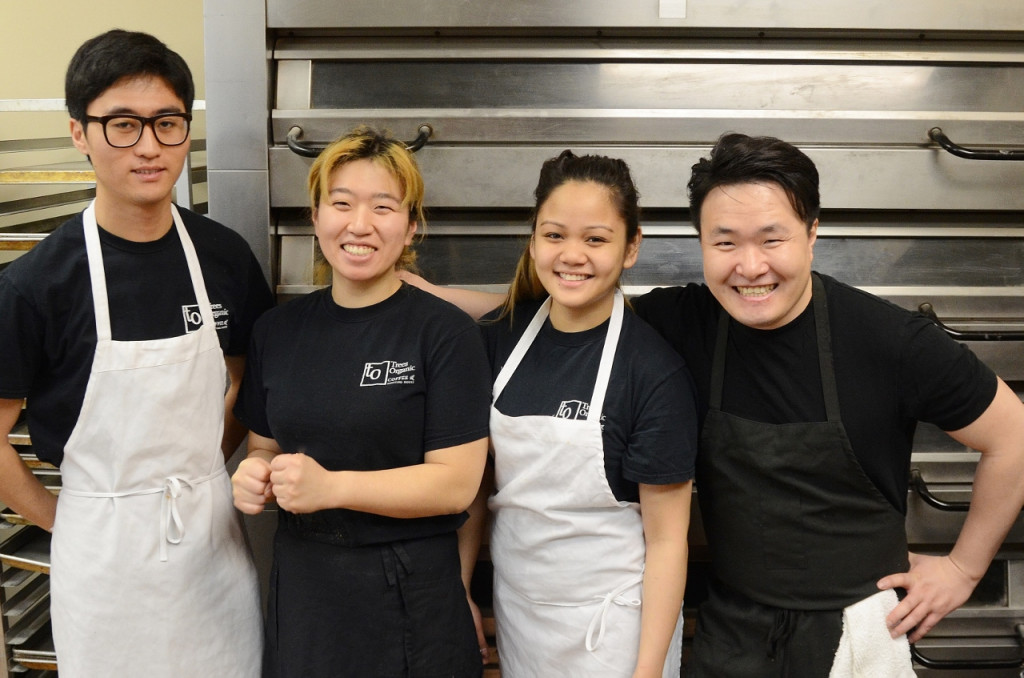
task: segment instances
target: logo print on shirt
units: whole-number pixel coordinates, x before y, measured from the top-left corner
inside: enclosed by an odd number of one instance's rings
[[[203,323],[201,311],[198,304],[193,304],[189,305],[183,305],[181,308],[184,321],[186,334],[192,333],[200,329]],[[216,329],[219,331],[227,329],[229,311],[221,304],[211,303],[211,307],[213,314]]]
[[[360,385],[361,387],[397,384],[415,384],[415,366],[408,362],[388,361],[381,362],[369,362],[365,363]]]
[[[198,304],[184,305],[181,307],[185,325],[185,333],[189,334],[199,330],[203,323],[201,311]]]
[[[586,419],[589,413],[589,403],[578,400],[571,400],[567,401],[562,401],[555,416],[559,418],[577,420],[582,419]]]

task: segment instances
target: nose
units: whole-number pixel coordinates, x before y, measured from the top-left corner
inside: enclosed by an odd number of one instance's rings
[[[561,249],[559,255],[561,261],[566,264],[571,265],[585,264],[587,256],[585,250],[585,244],[571,240],[567,240]]]
[[[764,274],[768,271],[768,262],[765,254],[760,247],[754,246],[740,247],[737,253],[736,267],[735,269],[738,274],[748,280],[752,280]]]
[[[369,233],[372,229],[372,211],[369,207],[360,206],[352,211],[352,218],[348,228],[352,233],[359,234]]]
[[[157,139],[152,121],[148,124],[143,125],[142,134],[138,141],[133,147],[137,154],[148,157],[152,157],[159,154],[161,145]]]

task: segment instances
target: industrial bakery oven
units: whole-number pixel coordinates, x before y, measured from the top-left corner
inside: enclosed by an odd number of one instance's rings
[[[759,0],[521,0],[516,2],[421,0],[267,0],[266,7],[244,0],[206,0],[208,171],[211,215],[242,231],[260,255],[281,299],[313,290],[314,241],[306,207],[304,178],[317,148],[361,122],[386,127],[413,145],[427,182],[428,236],[418,247],[425,274],[437,282],[500,291],[509,278],[526,234],[534,184],[541,162],[565,148],[626,158],[642,193],[645,238],[638,265],[629,272],[627,293],[701,279],[700,254],[686,208],[685,183],[691,166],[725,130],[778,136],[804,148],[821,170],[823,209],[814,267],[912,309],[927,310],[973,347],[1020,395],[1024,390],[1024,171],[1017,148],[1024,147],[1024,6],[1017,0],[904,0],[798,0],[782,3]],[[1024,525],[1018,524],[974,597],[917,645],[919,675],[1018,676],[1024,653]],[[977,455],[924,426],[916,442],[908,524],[913,549],[946,551],[961,526]],[[686,611],[690,623],[706,569],[699,522],[693,530],[693,573]],[[271,517],[252,524],[256,532],[273,529]]]

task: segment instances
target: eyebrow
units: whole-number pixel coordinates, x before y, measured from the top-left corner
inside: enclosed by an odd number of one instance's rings
[[[582,227],[584,231],[599,230],[614,232],[614,228],[611,226],[603,224],[594,224]],[[568,228],[565,224],[551,219],[547,219],[538,223],[538,226],[548,225],[551,226],[556,226],[562,228]]]
[[[761,227],[756,230],[756,233],[761,234],[769,234],[785,230],[780,225],[772,223]],[[738,229],[725,226],[716,226],[710,229],[710,233],[716,235],[730,235],[737,232]]]
[[[371,195],[370,199],[389,199],[399,203],[401,203],[401,199],[387,192],[380,192]],[[338,193],[349,195],[356,195],[353,191],[344,187],[336,187],[330,189],[328,193],[330,195]]]
[[[151,117],[149,116],[143,116],[134,109],[123,106],[118,106],[107,110],[108,111],[103,115],[115,115],[122,114],[139,115],[142,117]],[[167,107],[157,110],[152,116],[156,116],[173,113],[187,113],[182,108],[174,106],[176,107]]]

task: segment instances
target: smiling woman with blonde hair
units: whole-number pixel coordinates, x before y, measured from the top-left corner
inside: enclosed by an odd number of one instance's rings
[[[409,247],[422,222],[423,182],[413,156],[398,140],[362,127],[330,144],[312,166],[308,186],[317,241],[331,272],[330,286],[268,312],[254,330],[253,346],[236,413],[250,426],[249,454],[233,477],[235,505],[245,513],[258,513],[272,497],[280,508],[269,601],[264,676],[305,678],[349,676],[480,676],[481,662],[461,579],[456,534],[479,484],[487,449],[487,376],[483,348],[472,320],[453,307],[400,281],[395,267],[412,256]]]

